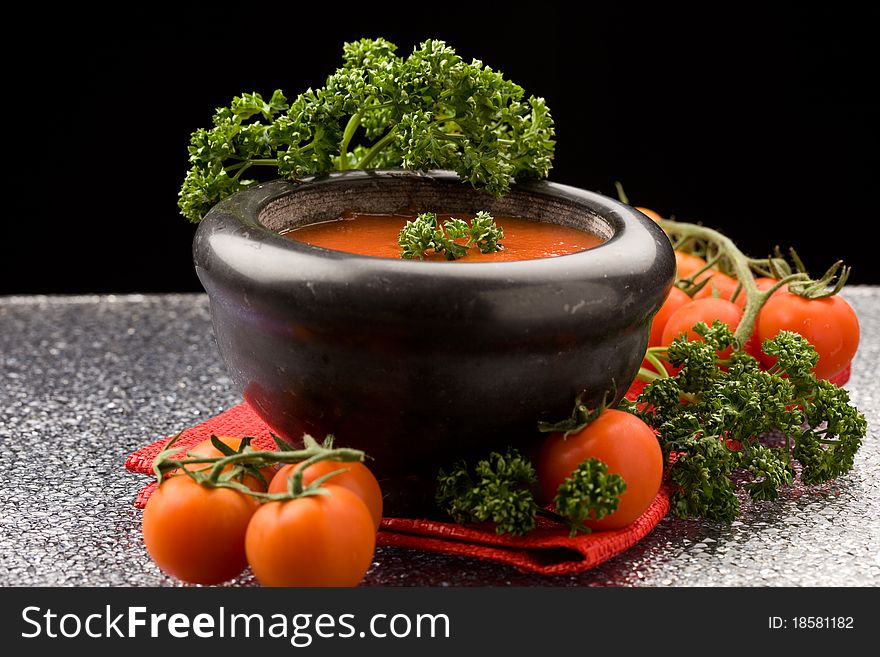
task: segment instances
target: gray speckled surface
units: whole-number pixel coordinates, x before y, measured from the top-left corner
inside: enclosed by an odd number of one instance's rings
[[[131,504],[146,478],[123,470],[125,457],[139,446],[197,422],[239,401],[214,347],[206,297],[198,295],[90,297],[0,297],[0,585],[176,585],[147,558],[140,536],[140,513]],[[854,402],[867,416],[870,430],[851,473],[831,484],[815,487],[792,486],[777,503],[744,503],[743,517],[729,526],[667,518],[645,539],[625,553],[588,572],[575,576],[543,577],[476,560],[381,547],[364,585],[501,585],[562,586],[592,585],[703,586],[880,586],[880,384],[873,368],[880,360],[880,287],[849,288],[846,293],[861,319],[862,341],[848,386]],[[248,576],[232,583],[253,585]]]

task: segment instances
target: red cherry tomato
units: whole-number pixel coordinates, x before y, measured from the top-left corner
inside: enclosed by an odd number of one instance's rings
[[[652,321],[651,329],[648,344],[649,347],[658,346],[662,345],[662,333],[668,319],[677,309],[691,301],[691,298],[683,291],[680,288],[672,287],[665,301],[654,317]]]
[[[743,311],[737,305],[725,299],[717,298],[703,298],[694,300],[675,311],[668,319],[662,335],[662,344],[670,344],[681,333],[686,332],[688,340],[703,340],[700,336],[693,331],[692,327],[699,322],[703,322],[710,326],[716,319],[726,324],[732,330],[736,329],[743,316]],[[729,347],[718,354],[719,359],[726,359],[733,350]]]
[[[267,466],[260,469],[260,473],[264,479],[265,483],[255,476],[247,474],[242,479],[242,483],[252,490],[259,492],[265,492],[277,469],[275,466]],[[188,456],[194,457],[217,458],[225,455],[215,447],[209,438],[190,448],[181,458]],[[228,436],[218,436],[219,440],[233,450],[238,451],[243,438]],[[210,464],[192,464],[184,467],[191,471],[210,469]],[[180,474],[178,469],[169,473],[173,475]],[[230,465],[224,468],[224,473],[234,466]]]
[[[680,251],[675,251],[675,255],[677,270],[677,275],[678,279],[682,279],[689,278],[692,274],[706,266],[706,262],[704,259],[694,255]],[[702,279],[706,274],[699,275],[698,280]]]
[[[586,521],[587,525],[595,529],[615,529],[629,525],[644,512],[655,498],[660,488],[663,470],[662,452],[653,430],[640,419],[628,413],[613,409],[608,409],[579,433],[566,437],[561,433],[551,434],[542,445],[538,460],[537,472],[544,500],[552,501],[558,488],[580,463],[594,457],[605,463],[609,472],[619,474],[627,484],[616,511],[598,521]]]
[[[324,487],[327,495],[313,495],[286,501],[272,501],[261,506],[254,515],[248,527],[245,542],[247,559],[256,578],[265,586],[355,586],[362,580],[372,561],[375,548],[376,531],[370,512],[361,498],[346,488],[332,484]]]
[[[333,484],[347,488],[360,497],[365,503],[371,514],[374,524],[377,530],[382,517],[383,505],[382,493],[378,482],[372,472],[361,462],[343,462],[329,460],[316,463],[308,467],[303,473],[302,483],[304,487],[322,476],[338,470],[346,470],[327,479],[325,485]],[[285,492],[288,488],[288,479],[293,473],[298,464],[287,464],[276,473],[269,486],[269,493]]]
[[[694,295],[693,299],[708,298],[715,297],[717,291],[717,297],[726,300],[730,300],[736,292],[739,285],[738,281],[732,277],[722,272],[713,272],[710,276],[708,282],[699,290]],[[741,288],[733,302],[741,308],[745,308],[746,298],[746,294]]]
[[[164,571],[188,583],[215,584],[237,577],[246,566],[245,539],[248,525],[259,504],[252,498],[231,488],[210,488],[200,485],[187,476],[176,476],[165,479],[149,498],[143,514],[143,533],[146,549],[154,561]]]
[[[770,277],[760,277],[755,279],[755,284],[760,291],[766,291],[778,283],[778,280]],[[789,290],[787,285],[783,285],[782,287],[777,289],[771,296],[775,296]]]
[[[852,307],[839,295],[818,299],[807,299],[788,291],[772,297],[761,309],[757,323],[757,335],[760,342],[775,337],[781,329],[799,333],[811,343],[817,351],[818,359],[814,372],[818,378],[828,379],[844,370],[854,357],[858,347],[860,332],[858,319]],[[762,360],[769,368],[775,360],[762,354]]]
[[[648,208],[638,206],[634,208],[647,216],[654,221],[658,221],[662,220],[662,216],[655,211]]]

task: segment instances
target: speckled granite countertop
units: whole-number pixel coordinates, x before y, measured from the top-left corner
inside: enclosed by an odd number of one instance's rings
[[[0,585],[51,586],[175,585],[147,557],[140,535],[140,513],[131,503],[146,478],[124,471],[124,458],[138,447],[217,413],[239,401],[213,343],[207,298],[201,295],[38,297],[0,297]],[[790,488],[777,503],[745,503],[742,517],[730,526],[665,518],[649,536],[625,553],[588,572],[573,576],[541,577],[483,561],[380,547],[364,585],[445,586],[491,585],[568,586],[610,585],[685,586],[880,586],[880,382],[873,368],[880,360],[880,287],[853,287],[845,293],[861,319],[862,341],[847,388],[869,422],[869,431],[852,473],[826,486]],[[254,585],[249,576],[234,583]]]

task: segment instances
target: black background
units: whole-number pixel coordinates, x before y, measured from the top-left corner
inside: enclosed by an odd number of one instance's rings
[[[3,229],[0,235],[0,294],[43,293],[200,291],[189,250],[195,228],[177,213],[177,191],[187,167],[186,147],[191,130],[209,125],[213,109],[246,90],[268,94],[280,86],[290,98],[309,86],[319,86],[340,61],[342,42],[368,36],[389,38],[405,54],[424,38],[445,38],[465,59],[479,58],[548,102],[556,121],[558,142],[552,180],[614,195],[614,180],[622,180],[632,203],[722,229],[752,255],[763,256],[775,245],[796,246],[815,274],[840,257],[853,265],[853,283],[880,283],[880,267],[874,254],[877,216],[878,132],[876,9],[850,10],[837,5],[748,10],[732,6],[625,8],[584,3],[577,9],[542,1],[520,10],[504,5],[484,9],[477,3],[261,4],[181,10],[33,10],[5,20],[2,154],[5,172]]]

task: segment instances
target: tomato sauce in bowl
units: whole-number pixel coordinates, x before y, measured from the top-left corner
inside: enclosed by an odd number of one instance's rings
[[[337,219],[298,227],[281,233],[285,237],[314,246],[356,254],[388,258],[399,258],[401,249],[398,243],[398,236],[407,221],[415,220],[415,215],[397,214],[370,214],[347,212]],[[602,239],[588,232],[556,224],[504,216],[495,218],[496,224],[504,230],[504,237],[499,243],[501,250],[493,253],[480,253],[476,247],[472,247],[466,256],[452,262],[490,262],[523,260],[553,257],[584,251],[602,243]],[[469,221],[474,217],[461,214],[438,214],[439,223],[454,216]],[[448,262],[443,255],[430,253],[425,260]]]

